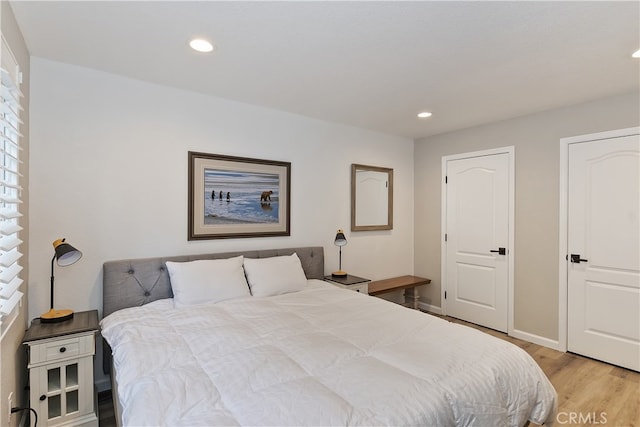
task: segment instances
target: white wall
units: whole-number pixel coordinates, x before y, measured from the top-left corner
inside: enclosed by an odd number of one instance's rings
[[[441,160],[442,156],[515,145],[515,283],[514,326],[520,337],[552,346],[557,343],[559,324],[558,296],[559,230],[559,168],[560,138],[636,126],[640,125],[640,94],[634,92],[467,129],[431,137],[416,141],[415,152],[415,274],[432,278],[432,284],[425,288],[422,301],[440,308],[441,216]]]
[[[62,236],[84,253],[83,259],[70,267],[56,269],[57,307],[84,310],[102,307],[102,263],[115,259],[306,245],[325,246],[325,270],[329,272],[337,269],[338,251],[333,242],[337,228],[345,229],[349,245],[343,248],[343,268],[354,274],[376,279],[413,272],[413,141],[170,88],[37,58],[32,58],[30,193],[31,246],[29,296],[29,317],[36,317],[47,310],[52,241]],[[291,237],[187,241],[187,154],[188,150],[292,162]],[[394,168],[396,184],[394,229],[389,232],[350,232],[350,163],[360,163]]]

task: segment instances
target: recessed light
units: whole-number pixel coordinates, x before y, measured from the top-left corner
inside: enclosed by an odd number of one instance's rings
[[[640,49],[638,50],[632,54],[632,57],[635,58],[640,58]]]
[[[426,112],[421,112],[417,114],[417,117],[422,118],[427,118],[432,116],[432,113],[430,112],[424,111]]]
[[[192,39],[189,43],[190,47],[195,50],[199,52],[206,53],[212,52],[214,48],[212,44],[206,40],[202,39]]]

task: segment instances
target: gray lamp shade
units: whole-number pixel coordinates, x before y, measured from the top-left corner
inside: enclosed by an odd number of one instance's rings
[[[347,244],[347,241],[345,236],[343,232],[343,230],[339,229],[337,232],[334,242],[335,245],[338,246],[343,246]]]
[[[58,265],[63,267],[68,266],[78,261],[82,256],[82,252],[78,250],[71,245],[63,241],[58,241],[54,242],[55,250],[55,256]]]

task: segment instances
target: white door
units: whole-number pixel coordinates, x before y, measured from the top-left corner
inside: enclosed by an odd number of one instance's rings
[[[567,340],[568,350],[638,371],[640,364],[640,136],[634,135],[568,144],[568,218],[567,227],[568,333]]]
[[[504,332],[508,330],[509,283],[510,277],[510,218],[511,156],[512,152],[501,152],[496,154],[450,159],[445,161],[446,179],[446,213],[444,258],[444,311],[448,315]]]

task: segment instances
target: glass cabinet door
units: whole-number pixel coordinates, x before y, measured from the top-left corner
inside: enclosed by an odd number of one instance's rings
[[[46,419],[47,423],[51,421],[60,422],[77,417],[83,405],[81,401],[83,394],[80,389],[81,383],[79,375],[83,370],[83,365],[86,364],[87,359],[81,359],[68,360],[55,364],[51,364],[33,369],[31,375],[35,375],[41,379],[37,397],[40,417]],[[87,392],[92,394],[92,389]]]

